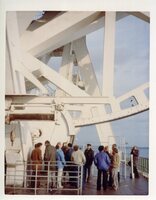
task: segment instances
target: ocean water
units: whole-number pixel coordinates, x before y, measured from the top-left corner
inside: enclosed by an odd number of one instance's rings
[[[149,148],[147,147],[138,147],[139,151],[139,157],[148,158],[149,158]],[[132,147],[126,147],[126,157],[129,158],[130,158],[130,154]],[[95,155],[98,151],[98,146],[92,146],[92,150],[93,148]],[[86,146],[79,145],[80,148],[84,151],[86,147]]]
[[[139,155],[140,157],[149,158],[149,148],[147,147],[138,147],[139,151]],[[126,147],[126,152],[127,156],[130,155],[131,149],[131,147]]]

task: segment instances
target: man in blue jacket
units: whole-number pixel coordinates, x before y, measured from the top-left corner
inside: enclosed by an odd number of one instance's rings
[[[107,183],[108,173],[107,173],[110,166],[111,161],[110,160],[109,155],[108,157],[107,153],[104,152],[104,146],[100,145],[102,146],[99,146],[98,151],[99,149],[99,153],[96,154],[94,159],[94,163],[96,166],[98,170],[97,183],[97,190],[101,190],[101,174],[103,174],[103,189],[106,190],[107,188]]]

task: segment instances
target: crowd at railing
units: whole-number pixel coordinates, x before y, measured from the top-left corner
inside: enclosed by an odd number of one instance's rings
[[[49,141],[45,141],[45,149],[44,158],[42,159],[41,149],[40,148],[42,144],[41,143],[37,143],[31,154],[31,161],[23,162],[17,162],[12,165],[6,162],[6,169],[12,168],[12,170],[6,170],[5,176],[6,190],[13,188],[14,194],[16,190],[21,189],[29,191],[30,190],[34,192],[35,194],[43,192],[43,193],[47,192],[53,194],[59,191],[69,190],[74,191],[78,194],[82,194],[82,190],[87,182],[90,182],[92,164],[94,161],[94,175],[97,174],[97,190],[100,190],[102,186],[105,191],[108,185],[112,187],[114,190],[118,190],[120,179],[120,168],[123,163],[121,156],[116,144],[112,144],[112,149],[111,153],[108,149],[108,146],[104,146],[100,145],[98,148],[99,152],[95,153],[91,147],[91,144],[87,144],[87,148],[85,150],[81,150],[76,144],[72,149],[72,145],[70,143],[66,146],[62,147],[61,142],[57,143],[56,147],[52,146]],[[130,165],[132,170],[131,173],[132,178],[138,178],[141,170],[148,172],[148,162],[144,159],[138,158],[139,153],[137,148],[133,147],[130,154],[131,156]],[[103,174],[103,182],[101,178]]]

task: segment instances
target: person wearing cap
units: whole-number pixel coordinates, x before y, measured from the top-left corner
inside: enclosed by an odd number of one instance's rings
[[[86,162],[84,166],[84,182],[87,182],[85,181],[89,182],[90,180],[91,168],[94,158],[94,152],[91,147],[91,144],[87,144],[87,148],[85,149],[84,154],[86,158]]]
[[[32,166],[32,172],[31,187],[33,187],[34,189],[35,185],[35,180],[36,174],[38,177],[41,173],[42,167],[42,154],[41,149],[42,143],[37,143],[36,145],[35,143],[35,148],[33,150],[31,154]],[[40,185],[39,176],[38,178],[37,176],[37,189]]]

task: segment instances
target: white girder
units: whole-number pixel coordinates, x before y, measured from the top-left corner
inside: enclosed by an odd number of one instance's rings
[[[70,43],[66,45],[65,45],[63,49],[62,62],[59,70],[59,74],[61,75],[68,80],[72,82],[72,76],[73,64],[73,60],[71,52],[71,45]],[[66,93],[60,89],[57,89],[55,95],[58,96],[63,96],[68,94]]]
[[[29,11],[31,12],[26,11],[22,12],[24,11],[19,11],[15,12],[17,13],[17,18],[19,30],[19,35],[21,36],[26,30],[30,24],[33,20],[34,16],[35,17],[37,13],[37,11]]]
[[[20,45],[18,28],[16,12],[8,12],[7,15],[7,36],[10,56],[10,60],[13,77],[14,86],[14,90],[16,94],[23,93],[21,94],[26,93],[25,87],[25,83],[24,78],[25,77],[29,80],[35,85],[45,94],[47,93],[47,91],[41,83],[35,78],[33,74],[29,72],[27,68],[23,62],[23,55],[21,51]]]
[[[150,19],[149,12],[130,12],[128,13],[138,18],[140,18],[140,19],[145,21],[149,23],[150,21]]]
[[[21,60],[20,48],[19,33],[18,28],[17,17],[16,12],[8,12],[7,15],[6,19],[7,23],[7,38],[8,44],[7,42],[8,48],[7,49],[9,53],[7,59],[10,58],[10,63],[9,63],[11,66],[12,80],[13,88],[14,86],[13,91],[16,93],[27,93],[25,92],[24,77],[19,73],[18,68],[18,66],[22,64],[18,61]],[[6,75],[7,77],[7,74]]]
[[[86,26],[80,26],[77,30],[77,31],[74,29],[70,29],[70,32],[64,32],[63,37],[59,38],[59,40],[54,39],[54,40],[48,41],[47,44],[48,45],[42,45],[41,49],[40,47],[40,43],[36,46],[35,46],[31,48],[37,49],[37,53],[35,53],[31,52],[31,54],[40,56],[48,53],[71,42],[80,38],[103,27],[104,25],[104,17],[100,17],[100,14],[99,17],[95,19],[92,23],[87,23]],[[33,44],[32,42],[35,38],[35,34],[33,34],[33,31],[27,31],[22,35],[21,40],[22,44],[30,45],[30,42],[32,46]],[[118,12],[117,15],[116,20],[119,20],[129,15],[129,13],[123,12]],[[42,30],[40,34],[39,32],[37,36],[42,38]],[[28,46],[27,49],[24,47],[23,48],[28,51],[29,51]],[[41,30],[44,27],[40,27]],[[47,27],[50,25],[46,24]],[[56,27],[58,26],[54,27],[52,28],[58,28]],[[46,35],[48,34],[44,33],[46,37]],[[52,34],[52,32],[48,32],[50,33]],[[63,22],[58,22],[61,23]],[[56,23],[58,23],[57,21]],[[52,35],[50,36],[52,37]],[[40,53],[39,51],[40,49]],[[63,18],[63,15],[62,16]],[[74,17],[75,19],[75,16]],[[30,36],[27,36],[28,35]],[[45,41],[46,43],[46,40]]]
[[[104,50],[103,55],[104,53],[103,60],[103,83],[102,94],[108,96],[113,96],[114,94],[114,68],[115,50],[115,29],[116,13],[114,12],[106,12],[105,21],[105,25],[104,42]]]
[[[82,25],[76,32],[73,28],[73,32],[71,29],[69,34],[69,32],[65,32],[63,37],[62,37],[58,40],[55,39],[47,42],[47,47],[46,45],[42,45],[41,49],[38,43],[38,46],[24,48],[25,50],[30,51],[30,49],[35,48],[36,48],[37,53],[30,52],[34,55],[39,56],[40,56],[47,53],[52,51],[62,46],[63,46],[71,41],[73,41],[86,35],[98,29],[103,27],[104,25],[103,20],[104,22],[104,17],[100,17],[100,14],[98,19],[94,18],[96,19],[91,23],[87,23],[89,24],[84,27]],[[128,13],[124,12],[117,12],[116,20],[119,20],[129,15],[130,14],[149,22],[149,16],[144,12],[132,12]],[[33,45],[33,42],[31,41],[34,41],[36,37],[35,36],[34,31],[27,31],[22,35],[21,40],[23,44],[24,42],[24,45]],[[38,35],[38,37],[42,38],[43,33],[41,32],[42,33],[37,33]],[[64,15],[63,13],[61,17],[65,16]],[[39,51],[40,48],[41,50],[41,52],[37,52]],[[46,24],[47,27],[50,25]],[[41,30],[43,27],[40,27]],[[46,34],[44,33],[46,35],[47,35],[47,31]],[[37,31],[39,31],[38,29]],[[40,37],[39,35],[40,34]],[[45,41],[46,43],[46,40]]]
[[[98,18],[99,14],[99,12],[65,12],[64,14],[59,16],[45,24],[32,32],[28,31],[21,37],[21,42],[22,46],[25,51],[29,51],[32,55],[39,56],[45,54],[44,49],[50,49],[51,51],[51,47],[54,42],[58,42],[67,34],[71,35],[73,31],[75,32],[93,21]],[[73,18],[73,14],[75,14],[74,16]],[[40,40],[37,39],[40,38]]]
[[[40,76],[42,76],[54,84],[59,88],[66,92],[68,94],[72,96],[80,96],[78,95],[88,96],[84,91],[80,89],[69,81],[59,74],[54,70],[33,56],[28,53],[25,53],[23,57],[23,60],[25,64],[26,62],[28,67],[29,65],[29,68],[33,68],[33,66],[35,66],[40,74]]]
[[[74,127],[79,127],[89,125],[108,122],[119,119],[139,113],[145,111],[149,109],[149,104],[148,99],[145,94],[144,91],[149,88],[148,82],[137,88],[130,91],[128,93],[117,98],[99,97],[61,97],[57,98],[51,97],[40,97],[28,95],[20,96],[22,95],[6,95],[6,107],[5,109],[7,114],[30,114],[34,113],[43,114],[55,114],[56,106],[60,109],[59,111],[65,116],[66,120],[74,123],[71,127],[76,126]],[[98,116],[93,116],[92,108],[96,108],[100,104],[110,104],[112,112],[110,113],[103,113],[102,115],[98,114]],[[119,103],[131,97],[135,97],[137,101],[137,104],[133,106],[130,105],[128,108],[122,109]],[[85,114],[81,116],[77,119],[72,119],[67,111],[71,110],[75,110],[83,112],[85,108]],[[74,133],[73,128],[70,132]],[[117,106],[118,110],[115,110]]]
[[[30,16],[27,20],[25,17],[23,27],[19,17],[17,21],[16,12],[11,12],[7,17],[7,28],[8,50],[10,54],[10,59],[7,51],[7,59],[10,60],[10,67],[13,71],[12,75],[15,82],[15,86],[16,90],[14,94],[21,93],[19,89],[20,85],[19,82],[23,84],[21,92],[25,94],[24,77],[41,90],[42,94],[48,93],[42,82],[44,81],[49,81],[56,85],[61,90],[58,90],[57,94],[59,98],[23,96],[19,98],[15,96],[11,96],[9,101],[7,95],[6,100],[6,114],[48,114],[55,115],[58,119],[62,114],[69,127],[69,134],[74,135],[75,133],[75,128],[83,126],[95,124],[99,133],[100,139],[103,137],[105,132],[112,135],[112,131],[109,122],[115,120],[136,114],[144,111],[148,109],[148,100],[143,91],[148,88],[147,83],[131,91],[120,97],[116,98],[113,97],[114,56],[114,49],[115,21],[129,14],[134,15],[146,21],[148,21],[149,16],[145,13],[122,13],[118,13],[115,20],[115,12],[105,12],[105,17],[101,17],[100,12],[67,12],[55,18],[38,28],[32,31],[27,31],[20,37],[18,30],[18,24],[20,27],[20,32],[21,34],[31,21]],[[108,97],[102,97],[98,85],[87,47],[86,48],[85,37],[86,34],[104,26],[105,24],[104,61],[104,78],[102,94]],[[46,65],[51,55],[46,53],[58,48],[64,46],[62,63],[59,74],[54,70],[50,68]],[[74,51],[80,72],[85,85],[85,91],[81,89],[72,83],[72,76],[73,58],[72,51]],[[121,102],[131,97],[136,97],[137,105],[122,110],[120,106]],[[72,118],[68,111],[78,111],[82,113],[78,119]],[[107,113],[103,106],[109,104],[112,111],[111,113]],[[20,79],[16,79],[16,73],[17,71]],[[56,109],[62,105],[62,110],[58,110]],[[38,59],[33,55],[40,56]],[[23,50],[21,48],[21,42],[22,46]],[[68,98],[63,96],[68,96]]]
[[[72,43],[72,49],[74,50],[78,64],[81,75],[85,86],[85,90],[89,95],[94,96],[101,96],[101,92],[99,88],[98,84],[94,70],[89,54],[89,52],[86,45],[86,41],[84,37],[82,38],[77,40]],[[96,105],[89,107],[88,106],[89,111],[87,111],[87,107],[85,110],[82,110],[82,114],[81,116],[82,118],[88,116],[91,110],[93,118],[99,115],[104,115],[105,113],[105,111],[103,105]],[[104,137],[107,138],[107,134],[110,135],[112,135],[112,131],[109,124],[104,124],[100,123],[102,124],[97,124],[96,127],[97,131],[100,141],[102,141]],[[81,51],[79,50],[80,48],[81,50]]]

